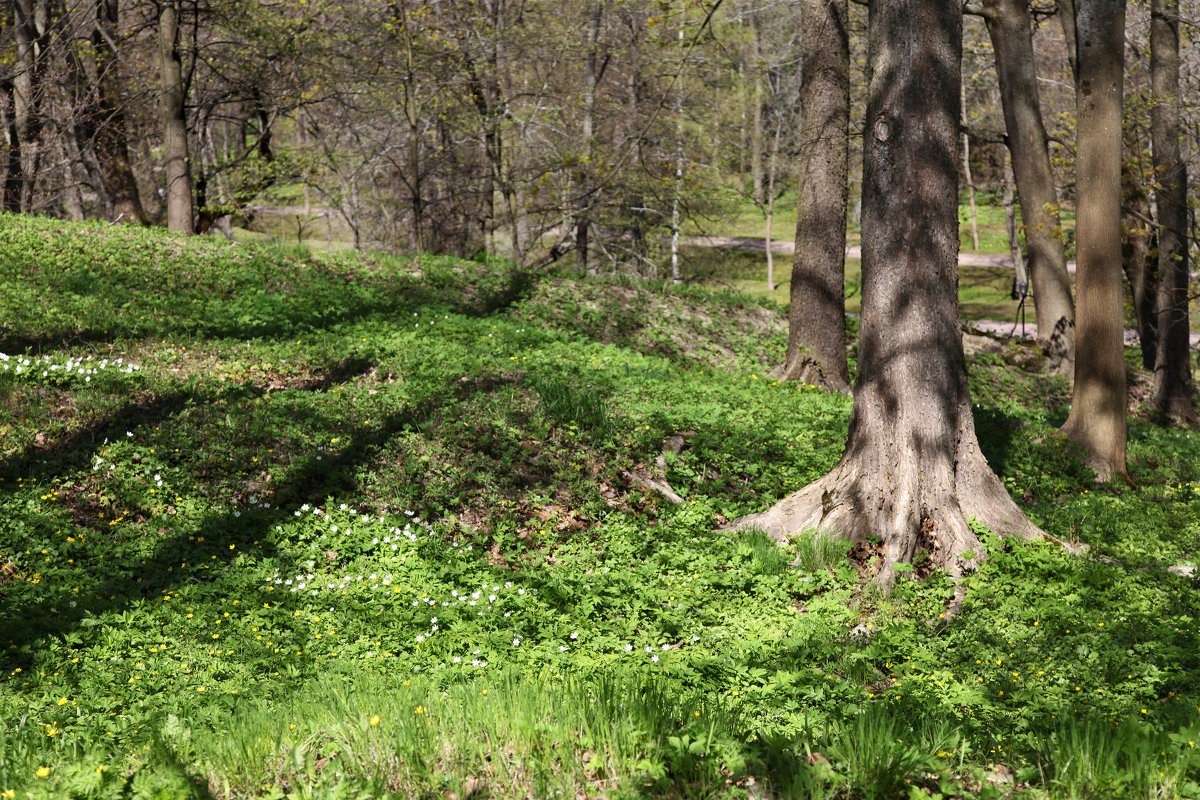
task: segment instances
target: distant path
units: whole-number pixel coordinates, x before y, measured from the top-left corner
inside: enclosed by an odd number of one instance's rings
[[[699,237],[685,237],[684,243],[691,246],[719,248],[746,251],[766,252],[765,239],[754,237],[734,237],[703,236]],[[960,266],[984,267],[1013,269],[1013,259],[1007,255],[960,252],[959,257]],[[790,240],[772,240],[772,253],[789,254],[794,253],[794,242]],[[858,244],[846,247],[846,257],[851,258],[861,258],[861,248]],[[1068,272],[1075,272],[1075,261],[1068,261]]]
[[[702,237],[685,237],[684,243],[691,246],[720,248],[733,250],[765,252],[765,239],[754,237],[727,237],[706,236]],[[1013,269],[1013,259],[1009,256],[1002,255],[959,252],[959,266],[965,266]],[[1022,334],[1022,326],[1011,321],[987,320],[964,320],[963,324],[989,333],[1007,336],[1014,335],[1020,338]],[[1029,305],[1027,313],[1027,322],[1024,327],[1024,338],[1036,338],[1036,326],[1033,306]],[[789,254],[794,253],[794,242],[789,240],[772,240],[772,253]],[[1126,329],[1124,333],[1126,346],[1138,346],[1139,340],[1136,330]],[[851,258],[861,258],[861,246],[853,245],[846,248],[846,257]],[[1191,331],[1190,338],[1192,348],[1200,347],[1200,331]],[[1076,265],[1074,261],[1068,261],[1068,270],[1074,273]]]
[[[1012,335],[1018,338],[1032,339],[1036,337],[1037,327],[1033,317],[1033,309],[1030,307],[1027,313],[1027,322],[1024,328],[1024,333],[1022,337],[1022,325],[1018,322],[1014,327],[1014,321],[982,320],[962,320],[963,327],[974,328],[988,333],[1006,336]],[[1131,347],[1139,345],[1139,339],[1136,329],[1125,329],[1124,334],[1125,345]],[[1200,331],[1190,331],[1190,343],[1193,348],[1200,347]]]

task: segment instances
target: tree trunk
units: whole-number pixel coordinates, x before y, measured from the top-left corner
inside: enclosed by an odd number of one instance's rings
[[[845,337],[844,271],[845,256],[849,104],[849,54],[846,0],[802,0],[800,10],[801,35],[804,48],[801,73],[798,214],[790,290],[789,339],[782,377],[841,391],[849,390]]]
[[[776,197],[776,176],[778,171],[779,149],[782,132],[782,120],[777,113],[767,168],[765,238],[765,247],[767,263],[767,287],[769,292],[775,291],[773,247],[773,224],[774,208]]]
[[[1089,463],[1101,481],[1126,474],[1127,402],[1123,344],[1123,301],[1121,259],[1121,173],[1123,61],[1125,0],[1078,0],[1076,14],[1078,79],[1076,83],[1077,123],[1077,240],[1078,346],[1076,352],[1074,391],[1070,413],[1062,431],[1085,448]]]
[[[1157,410],[1170,418],[1190,422],[1195,420],[1194,395],[1189,349],[1188,286],[1189,264],[1187,222],[1187,182],[1186,167],[1180,153],[1180,75],[1179,0],[1151,0],[1151,80],[1154,102],[1151,109],[1151,132],[1154,166],[1159,187],[1155,194],[1160,227],[1158,234],[1158,263],[1159,285],[1156,306],[1158,334],[1153,401]]]
[[[4,137],[6,155],[3,174],[4,181],[0,197],[0,210],[11,213],[20,212],[21,162],[20,138],[17,133],[15,110],[15,87],[12,80],[0,80],[0,117],[4,124]]]
[[[589,225],[589,213],[591,201],[591,182],[589,178],[592,169],[591,160],[594,129],[594,115],[598,78],[597,64],[598,44],[605,0],[594,0],[589,28],[585,66],[585,89],[583,115],[581,127],[582,141],[581,165],[579,169],[580,179],[575,214],[575,245],[577,269],[581,275],[588,273]]]
[[[1038,342],[1048,355],[1050,370],[1058,374],[1073,375],[1075,343],[1075,310],[1060,230],[1059,208],[1047,145],[1047,137],[1041,112],[1032,42],[1032,31],[1028,5],[1024,0],[985,0],[984,9],[985,20],[994,49],[1009,150],[1023,221],[1030,272],[1030,281],[1036,309]]]
[[[1005,164],[1002,202],[1005,213],[1006,231],[1011,257],[1014,263],[1014,269],[1022,260],[1015,206],[1015,182],[1011,165],[1011,158]]]
[[[8,199],[9,209],[27,212],[33,209],[34,192],[42,156],[43,135],[42,102],[46,89],[44,78],[48,59],[49,29],[48,9],[45,0],[16,0],[13,6],[16,59],[16,71],[12,80],[13,138],[9,145],[17,154],[16,159],[9,163],[17,168],[16,175],[9,174],[10,189]]]
[[[194,233],[194,219],[191,175],[188,146],[185,100],[186,93],[179,50],[180,24],[180,10],[177,0],[168,0],[160,6],[158,38],[161,89],[160,102],[161,121],[163,130],[163,153],[166,182],[167,224],[170,231]]]
[[[1144,369],[1154,370],[1157,345],[1157,322],[1155,313],[1156,281],[1149,259],[1152,246],[1149,220],[1151,212],[1149,200],[1132,167],[1123,164],[1122,171],[1122,269],[1129,284]]]
[[[763,157],[764,89],[762,41],[758,12],[752,8],[746,13],[751,30],[751,68],[753,79],[752,102],[752,117],[750,134],[751,154],[752,199],[757,206],[762,207],[764,200],[764,162]]]
[[[111,202],[111,218],[115,221],[148,224],[149,218],[141,203],[137,182],[130,163],[116,42],[119,28],[119,0],[97,0],[95,26],[92,37],[96,73],[95,100],[98,111],[98,124],[90,137],[101,169],[101,177]]]
[[[1080,0],[1056,0],[1057,13],[1064,35],[1068,60],[1072,75],[1077,84],[1079,76],[1079,70],[1076,16]]]
[[[927,565],[959,575],[984,551],[966,519],[970,515],[999,533],[1039,533],[1008,495],[980,452],[974,429],[958,313],[958,128],[961,48],[961,5],[954,0],[871,0],[869,23],[869,97],[864,133],[862,309],[858,370],[846,452],[832,472],[763,513],[739,520],[739,525],[761,528],[778,539],[820,526],[862,543],[879,539],[878,580],[884,587],[893,581],[895,564],[925,557]]]
[[[964,90],[961,94],[960,111],[960,118],[964,126],[962,137],[962,159],[963,175],[966,182],[969,204],[973,251],[977,253],[980,249],[975,191],[970,164],[970,136],[966,129],[967,116],[966,93]]]

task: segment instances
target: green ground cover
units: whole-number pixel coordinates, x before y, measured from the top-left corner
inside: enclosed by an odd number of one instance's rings
[[[778,305],[719,290],[523,273],[506,264],[328,254],[183,238],[145,230],[0,216],[0,768],[0,798],[681,796],[685,797],[1200,797],[1200,586],[1168,567],[1197,564],[1200,547],[1200,437],[1131,417],[1131,485],[1097,485],[1053,429],[1066,417],[1066,385],[1022,368],[1015,348],[974,356],[971,375],[980,440],[991,463],[1038,525],[1089,550],[1075,557],[1052,545],[987,540],[988,556],[954,616],[945,576],[911,574],[887,597],[872,591],[844,545],[817,535],[778,549],[762,536],[722,532],[721,522],[763,507],[825,472],[841,455],[849,400],[769,378],[783,351],[787,324]],[[675,505],[645,486],[663,458],[663,477],[686,501]]]

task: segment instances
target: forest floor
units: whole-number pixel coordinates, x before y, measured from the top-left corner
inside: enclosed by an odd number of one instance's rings
[[[1021,342],[994,342],[970,354],[972,401],[982,451],[1017,501],[1040,527],[1087,550],[1079,557],[1049,544],[1003,541],[981,530],[987,556],[952,616],[953,582],[916,570],[882,596],[842,541],[817,531],[777,548],[765,535],[723,531],[723,521],[768,506],[828,471],[841,455],[850,411],[848,398],[768,377],[786,345],[786,314],[778,304],[722,289],[517,269],[505,262],[335,253],[181,237],[146,229],[0,216],[0,798],[524,798],[529,797],[914,798],[1200,797],[1200,585],[1170,568],[1200,566],[1200,435],[1153,421],[1130,350],[1129,483],[1099,484],[1056,429],[1067,415],[1068,385],[1039,371]]]

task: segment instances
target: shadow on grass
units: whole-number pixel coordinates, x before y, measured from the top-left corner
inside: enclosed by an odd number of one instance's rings
[[[241,553],[252,552],[259,558],[283,558],[277,542],[273,541],[274,526],[291,518],[290,510],[243,506],[208,513],[198,524],[184,524],[172,531],[163,527],[149,557],[130,557],[118,563],[95,559],[64,570],[56,563],[53,584],[46,577],[38,594],[9,592],[0,583],[0,619],[7,621],[0,635],[0,670],[30,669],[36,653],[53,637],[77,649],[83,646],[73,634],[92,614],[121,612],[141,601],[161,595],[185,583],[221,583],[223,573]],[[339,452],[299,459],[277,483],[276,491],[298,502],[323,503],[327,497],[356,487],[356,468],[369,462],[396,433],[422,425],[446,403],[492,388],[492,384],[455,381],[381,420],[379,425],[350,435],[348,444]],[[31,448],[7,464],[7,475],[29,475],[45,478],[87,468],[101,443],[139,425],[167,425],[188,406],[211,403],[217,396],[197,389],[160,395],[150,402],[127,404],[97,424],[60,442],[49,452]],[[34,511],[8,524],[49,534],[62,520]],[[252,397],[263,392],[255,387],[238,386],[220,389],[218,397]],[[334,371],[319,382],[329,386],[347,375]],[[346,374],[359,372],[361,364],[351,361],[341,365]],[[13,481],[2,491],[11,496]],[[191,571],[180,566],[186,563],[194,564]],[[104,535],[120,537],[116,529]]]

